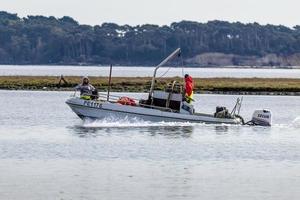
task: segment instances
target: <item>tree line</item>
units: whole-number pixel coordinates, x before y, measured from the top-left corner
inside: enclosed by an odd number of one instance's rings
[[[72,18],[67,16],[60,18],[40,16],[28,16],[24,18],[17,17],[17,14],[13,14],[2,11],[0,14],[0,64],[111,64],[109,63],[124,65],[151,65],[156,64],[164,57],[178,47],[182,48],[183,57],[187,59],[203,53],[218,52],[216,53],[233,54],[243,56],[257,56],[261,57],[267,54],[274,54],[282,56],[292,55],[300,52],[300,26],[289,28],[284,26],[266,25],[261,25],[257,23],[244,24],[239,22],[233,23],[222,21],[210,21],[206,23],[201,23],[189,21],[176,22],[168,26],[161,26],[149,24],[135,26],[125,25],[120,25],[113,23],[104,23],[100,25],[93,26],[80,24]]]

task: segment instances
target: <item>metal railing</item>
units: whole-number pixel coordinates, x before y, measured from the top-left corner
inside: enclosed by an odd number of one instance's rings
[[[84,96],[84,95],[92,97],[96,97],[97,98],[92,101],[100,101],[104,102],[117,103],[117,101],[123,96],[113,95],[109,94],[109,101],[107,101],[107,93],[99,92],[98,95],[85,94],[79,95],[77,94],[80,92],[76,91],[70,96],[73,97],[77,97]],[[137,106],[153,109],[155,109],[170,112],[174,112],[172,113],[179,112],[170,108],[157,106],[140,103],[138,102],[141,100],[134,98],[129,97],[132,99],[136,101],[137,102]]]

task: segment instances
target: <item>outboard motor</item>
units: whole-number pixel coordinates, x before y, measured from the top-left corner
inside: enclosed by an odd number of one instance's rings
[[[261,126],[271,126],[272,120],[271,115],[271,111],[269,110],[263,109],[265,110],[258,110],[254,111],[253,115],[252,116],[252,120],[246,124],[249,124]]]

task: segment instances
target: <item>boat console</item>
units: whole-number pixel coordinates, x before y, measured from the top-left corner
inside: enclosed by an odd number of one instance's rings
[[[175,81],[171,82],[173,83],[167,85],[164,91],[160,90],[154,90],[151,97],[147,102],[147,105],[151,105],[156,107],[165,108],[169,109],[171,111],[186,114],[193,114],[194,110],[193,105],[190,104],[185,101],[184,98],[183,85],[178,83]]]
[[[180,109],[181,104],[182,100],[182,94],[178,94],[170,92],[161,91],[155,90],[153,93],[153,104],[154,106],[163,107],[169,108],[173,110],[179,111]]]

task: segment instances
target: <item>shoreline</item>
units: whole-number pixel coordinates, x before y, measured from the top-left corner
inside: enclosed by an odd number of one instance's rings
[[[260,66],[236,65],[232,65],[212,66],[190,65],[187,65],[183,67],[184,68],[189,68],[198,69],[196,68],[208,69],[212,68],[215,69],[271,69],[278,70],[276,69],[296,70],[300,70],[300,66],[263,66],[265,65]],[[28,66],[49,67],[55,67],[55,66],[59,67],[63,66],[72,67],[100,67],[98,68],[105,67],[110,67],[110,64],[94,64],[90,63],[84,64],[61,64],[58,63],[54,64],[0,64],[0,68],[2,66]],[[149,65],[123,65],[117,64],[112,66],[115,68],[122,67],[137,67],[137,68],[141,67],[151,68],[155,68],[155,66]],[[171,66],[166,66],[164,67],[178,68],[183,68],[177,66],[169,65]],[[14,76],[16,75],[11,75]]]
[[[300,96],[300,92],[270,92],[260,91],[256,92],[242,91],[238,92],[228,91],[197,91],[193,94],[199,94],[218,95],[245,95],[252,96],[250,95],[257,96]],[[74,92],[74,89],[70,88],[61,89],[55,88],[57,89],[48,89],[50,88],[44,89],[4,89],[0,88],[0,91],[24,91],[31,92],[29,91],[42,92]],[[111,90],[111,92],[130,93],[149,93],[146,91],[127,91]],[[99,92],[103,93],[107,92],[107,90],[100,90]]]
[[[195,85],[194,94],[215,94],[238,95],[267,95],[290,96],[300,96],[300,79],[278,78],[194,78]],[[81,78],[77,76],[68,76],[64,77],[67,82],[60,85],[59,84],[60,77],[52,76],[0,76],[0,90],[22,90],[45,91],[74,91],[74,87],[81,81]],[[151,77],[113,77],[112,79],[111,92],[148,92],[151,84]],[[107,91],[108,81],[108,77],[90,77],[91,83],[102,92]],[[182,78],[178,77],[171,78],[162,78],[157,80],[156,89],[163,90],[166,84],[173,81],[182,82]]]

